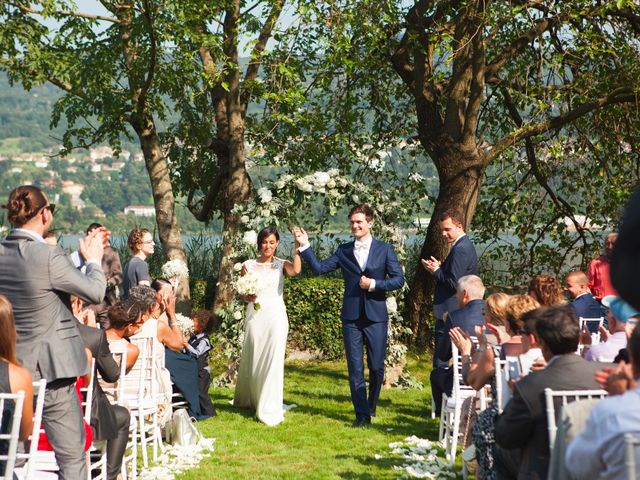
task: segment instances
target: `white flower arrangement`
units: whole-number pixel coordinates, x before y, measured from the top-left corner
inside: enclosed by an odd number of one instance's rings
[[[174,259],[167,262],[163,265],[161,269],[163,277],[167,279],[170,279],[175,277],[180,278],[187,278],[189,275],[189,271],[186,263],[179,259]]]
[[[249,245],[254,246],[256,245],[257,241],[257,234],[254,230],[250,230],[245,232],[243,238],[243,242]]]
[[[189,338],[194,332],[194,323],[191,318],[178,313],[175,314],[177,323],[182,333],[185,338]]]

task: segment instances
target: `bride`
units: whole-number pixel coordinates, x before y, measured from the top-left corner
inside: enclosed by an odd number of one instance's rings
[[[293,262],[275,257],[279,241],[279,233],[275,228],[270,226],[259,232],[257,242],[260,254],[256,260],[248,260],[243,263],[242,276],[250,271],[257,272],[261,278],[259,292],[255,295],[246,296],[245,300],[249,303],[247,309],[245,338],[242,350],[238,378],[233,402],[235,406],[255,409],[257,418],[268,426],[276,425],[284,420],[283,390],[284,386],[284,361],[288,330],[288,319],[283,297],[284,274],[291,276],[299,275],[301,268],[301,260],[298,251],[299,244],[295,243]]]

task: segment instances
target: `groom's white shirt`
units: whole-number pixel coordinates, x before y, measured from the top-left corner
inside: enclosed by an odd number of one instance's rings
[[[366,267],[367,261],[369,255],[369,251],[372,243],[372,237],[368,235],[368,238],[363,241],[355,240],[354,245],[354,255],[360,267],[363,271]]]
[[[363,241],[354,240],[354,255],[360,267],[363,271],[366,267],[367,262],[371,245],[374,238],[370,234],[368,238]],[[374,291],[375,289],[376,283],[375,279],[370,279],[370,285],[367,291]],[[305,245],[301,245],[298,249],[298,252],[301,253],[310,247],[310,243]]]

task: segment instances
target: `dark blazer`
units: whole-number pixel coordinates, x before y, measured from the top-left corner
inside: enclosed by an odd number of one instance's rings
[[[354,241],[340,245],[334,254],[326,260],[319,261],[310,247],[301,252],[301,256],[309,265],[316,275],[321,275],[340,268],[345,282],[343,302],[341,317],[342,321],[354,321],[359,319],[364,313],[371,322],[388,322],[388,317],[386,305],[386,292],[401,288],[404,283],[403,271],[398,261],[396,254],[391,245],[373,238],[365,270],[361,269],[354,255]],[[375,290],[371,292],[363,290],[359,285],[361,275],[374,279],[376,283]]]
[[[497,417],[495,425],[495,440],[498,445],[506,449],[522,448],[522,457],[517,479],[546,479],[550,460],[548,429],[544,396],[544,389],[548,387],[557,390],[599,389],[598,385],[594,378],[595,373],[608,365],[597,362],[589,362],[574,354],[564,354],[556,357],[545,369],[531,373],[516,383],[512,398],[507,404],[503,413]],[[556,407],[556,417],[559,417],[560,403]]]
[[[39,370],[41,377],[50,382],[58,379],[78,377],[87,373],[88,367],[83,342],[79,334],[76,320],[70,308],[69,294],[73,294],[90,303],[100,303],[105,295],[106,281],[100,265],[89,263],[85,275],[76,269],[68,256],[61,247],[48,245],[30,231],[12,231],[0,245],[0,292],[8,298],[13,307],[17,336],[17,357],[32,374]]]
[[[590,293],[585,293],[572,300],[570,304],[574,309],[577,317],[592,318],[597,318],[603,316],[601,306],[594,298]]]
[[[438,269],[433,274],[437,281],[434,296],[434,311],[437,318],[443,318],[444,312],[449,312],[457,309],[458,307],[456,296],[457,282],[461,277],[472,274],[477,275],[478,269],[478,261],[475,249],[468,236],[464,235],[451,249],[445,260]]]
[[[110,351],[104,330],[91,327],[78,323],[78,328],[85,345],[91,352],[95,361],[93,389],[93,398],[91,412],[91,426],[95,432],[94,436],[96,440],[107,440],[116,438],[118,432],[117,427],[118,423],[112,405],[106,396],[95,376],[97,370],[106,382],[113,383],[120,378],[120,368],[114,359]]]
[[[449,334],[450,330],[455,327],[459,327],[470,335],[475,336],[475,325],[484,325],[484,320],[482,312],[484,305],[484,300],[472,300],[461,309],[449,312],[446,319],[444,333],[439,342],[436,349],[436,355],[439,360],[446,362],[452,357],[452,346]]]

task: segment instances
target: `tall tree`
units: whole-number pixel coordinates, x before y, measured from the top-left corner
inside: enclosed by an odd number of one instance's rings
[[[165,154],[159,136],[156,118],[165,118],[165,107],[155,78],[169,60],[166,51],[167,39],[160,36],[161,6],[150,0],[130,0],[121,2],[101,1],[108,15],[94,15],[78,11],[72,2],[60,1],[24,2],[10,1],[0,4],[0,68],[6,70],[12,82],[20,82],[27,88],[48,81],[66,93],[55,105],[52,122],[54,127],[64,115],[69,125],[63,139],[64,151],[106,142],[119,149],[122,136],[130,137],[133,129],[142,149],[151,184],[159,236],[164,250],[170,259],[187,260],[175,211],[175,201]],[[182,282],[179,298],[189,300],[188,285]]]
[[[640,15],[634,2],[561,1],[546,0],[503,2],[480,0],[420,0],[413,2],[363,0],[359,1],[332,1],[317,7],[317,21],[313,29],[318,44],[327,45],[323,69],[335,72],[348,72],[353,85],[370,85],[369,94],[350,107],[352,114],[365,108],[389,111],[388,100],[410,101],[411,107],[402,111],[413,126],[413,132],[424,152],[436,167],[439,185],[421,254],[422,258],[447,256],[447,246],[440,234],[437,219],[448,208],[458,209],[463,215],[466,229],[471,226],[488,168],[497,166],[496,161],[526,162],[528,174],[547,194],[560,216],[566,216],[577,230],[583,228],[576,217],[575,205],[556,191],[553,174],[538,157],[541,143],[567,134],[572,126],[582,123],[582,131],[607,130],[600,112],[617,111],[637,128]],[[424,340],[431,334],[424,321],[430,314],[434,281],[418,262],[407,308],[414,332]],[[371,121],[368,131],[377,138],[383,138],[381,126]],[[400,80],[402,91],[390,86],[390,74]],[[387,132],[397,131],[397,125],[383,125]]]

